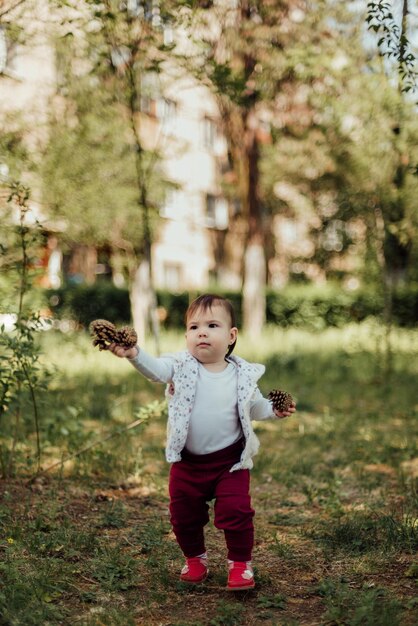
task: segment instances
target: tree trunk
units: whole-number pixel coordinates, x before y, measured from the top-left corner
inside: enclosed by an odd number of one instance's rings
[[[89,285],[94,284],[96,279],[97,253],[97,249],[93,246],[83,245],[77,245],[72,252],[72,253],[68,271],[69,277],[73,282],[77,283],[84,282]]]
[[[112,282],[115,287],[121,288],[125,286],[125,273],[124,271],[126,264],[124,256],[119,248],[112,246],[110,252],[109,265],[110,263]]]
[[[398,76],[398,89],[400,100],[397,124],[393,129],[394,136],[394,150],[397,156],[398,163],[393,178],[393,185],[396,190],[396,197],[386,208],[384,217],[385,227],[384,251],[386,272],[385,279],[391,291],[405,281],[410,263],[410,257],[412,249],[412,239],[408,236],[401,238],[397,232],[400,224],[404,221],[406,213],[404,194],[410,158],[405,149],[406,142],[403,138],[404,122],[404,102],[402,88],[402,73],[404,60],[407,52],[407,23],[409,11],[408,0],[403,0],[402,9],[401,31],[399,41],[399,54],[400,62]]]
[[[266,299],[265,295],[266,279],[266,270],[265,241],[259,192],[259,149],[257,137],[255,116],[248,114],[245,118],[245,160],[247,168],[246,177],[246,196],[244,200],[246,212],[248,216],[248,237],[244,257],[243,304],[243,330],[255,337],[260,336],[265,320]]]
[[[266,272],[265,253],[264,246],[255,239],[247,245],[244,258],[244,266],[245,276],[243,288],[243,325],[245,332],[252,337],[259,337],[265,321],[265,310],[266,306],[265,293]]]
[[[147,330],[151,328],[154,339],[156,351],[159,355],[159,322],[157,314],[157,301],[152,279],[152,240],[150,224],[148,196],[148,181],[147,176],[149,172],[143,162],[144,152],[139,125],[140,117],[137,116],[137,107],[141,94],[137,87],[141,85],[136,73],[136,64],[140,48],[135,45],[136,53],[131,49],[130,61],[126,69],[127,79],[130,124],[135,147],[135,164],[137,176],[138,202],[138,208],[142,214],[143,236],[142,249],[143,259],[136,271],[131,286],[131,304],[133,321],[140,341],[144,341]]]
[[[155,293],[152,284],[150,266],[148,260],[144,259],[140,263],[131,282],[130,293],[131,310],[133,323],[135,329],[138,335],[138,341],[139,345],[143,345],[151,328],[155,343],[156,353],[160,354],[159,343],[159,330],[158,321],[156,313],[156,304]]]
[[[243,330],[254,336],[260,336],[265,319],[265,289],[267,277],[266,268],[265,237],[259,186],[259,165],[260,157],[258,137],[257,94],[254,88],[253,74],[257,63],[257,56],[253,50],[245,48],[233,51],[229,62],[233,74],[237,66],[241,68],[237,75],[240,81],[245,78],[246,82],[239,101],[229,95],[215,82],[218,103],[237,184],[236,192],[241,201],[242,214],[247,223],[247,235],[243,263]],[[252,17],[254,5],[247,0],[241,0],[236,6],[235,16],[236,20],[235,29],[240,35],[244,24],[244,33]],[[223,64],[225,48],[221,45],[222,50],[220,58]],[[227,39],[224,46],[228,49]]]

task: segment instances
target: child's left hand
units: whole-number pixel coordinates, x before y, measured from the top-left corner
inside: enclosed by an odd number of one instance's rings
[[[276,417],[280,418],[281,419],[292,415],[296,410],[296,404],[294,401],[289,408],[288,410],[282,411],[275,410],[273,411]]]

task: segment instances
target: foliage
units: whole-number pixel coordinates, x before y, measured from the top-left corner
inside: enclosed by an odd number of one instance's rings
[[[46,326],[39,314],[30,310],[26,301],[31,289],[31,268],[33,261],[32,256],[39,232],[39,223],[32,228],[27,225],[29,206],[29,190],[18,182],[10,184],[9,211],[17,209],[18,221],[16,226],[7,214],[4,221],[8,228],[8,238],[1,248],[1,264],[16,275],[17,281],[14,306],[10,307],[9,302],[5,301],[7,314],[14,319],[14,327],[11,331],[3,323],[0,328],[0,417],[3,427],[4,436],[0,445],[0,458],[2,475],[7,476],[13,473],[18,441],[33,432],[36,436],[37,462],[39,467],[41,451],[38,400],[39,391],[45,388],[48,374],[47,370],[39,364],[40,351],[36,341],[37,333]],[[33,412],[33,424],[29,423],[28,410]]]
[[[150,325],[157,340],[157,328],[151,270],[151,247],[166,184],[160,161],[160,138],[152,123],[144,133],[144,102],[158,99],[159,94],[147,92],[147,82],[152,78],[158,79],[161,64],[167,57],[161,15],[167,17],[165,4],[143,6],[111,0],[99,3],[93,0],[86,0],[73,6],[78,19],[68,18],[68,6],[61,7],[61,36],[57,42],[57,57],[60,67],[60,92],[65,113],[66,125],[62,133],[62,111],[55,111],[51,137],[51,150],[46,152],[45,197],[57,216],[64,217],[68,226],[68,238],[75,243],[90,243],[96,238],[106,249],[115,275],[129,286],[133,320],[141,338]],[[76,159],[68,158],[77,144]],[[78,221],[72,218],[81,211],[83,216]],[[56,179],[56,161],[61,175]]]
[[[346,290],[338,286],[316,287],[311,285],[289,286],[281,290],[268,289],[266,295],[267,307],[266,311],[267,323],[283,327],[314,328],[319,330],[328,327],[341,327],[345,324],[355,321],[359,322],[371,317],[381,317],[384,307],[383,294],[375,289]],[[126,323],[130,322],[129,298],[128,289],[114,287],[110,284],[98,283],[92,286],[70,286],[44,292],[46,300],[56,320],[74,320],[86,328],[93,319],[104,318],[117,323]],[[157,290],[157,300],[161,315],[161,324],[166,328],[183,329],[185,312],[189,303],[197,294],[188,292],[175,293],[163,290]],[[393,321],[400,326],[412,327],[417,323],[418,293],[415,284],[398,288],[393,295]],[[242,293],[216,289],[216,293],[221,293],[233,303],[239,327],[242,321]]]
[[[36,342],[36,333],[43,329],[44,325],[38,315],[34,314],[23,319],[16,323],[15,330],[11,333],[6,331],[4,325],[0,329],[0,362],[1,366],[0,383],[1,398],[0,417],[3,424],[3,435],[0,447],[1,454],[0,458],[2,475],[6,476],[14,472],[16,445],[18,440],[26,437],[35,431],[36,437],[37,461],[39,466],[41,452],[39,430],[39,422],[38,395],[40,391],[46,389],[47,379],[47,373],[39,362],[39,349]],[[30,419],[30,411],[33,415],[33,424]]]
[[[239,180],[249,183],[240,153],[245,147],[236,114],[252,113],[247,127],[255,125],[259,165],[260,214],[267,233],[265,250],[268,258],[282,259],[281,242],[273,240],[275,215],[305,225],[308,244],[296,237],[290,253],[283,253],[283,261],[318,267],[329,280],[343,271],[372,284],[390,278],[401,281],[416,277],[417,258],[416,165],[418,160],[416,112],[399,93],[387,64],[367,47],[362,26],[364,15],[344,2],[282,3],[242,2],[220,7],[210,2],[161,2],[157,5],[113,1],[51,1],[50,6],[62,9],[53,16],[58,87],[49,127],[49,141],[42,156],[43,199],[69,248],[84,243],[105,247],[114,269],[120,268],[126,279],[149,244],[147,231],[153,238],[165,185],[160,167],[158,145],[145,143],[141,134],[145,118],[153,125],[155,118],[146,117],[146,102],[156,102],[163,94],[164,72],[177,58],[173,45],[164,44],[164,33],[185,16],[187,29],[197,22],[193,44],[194,74],[217,93],[223,124],[230,141],[228,163],[222,163],[223,186],[233,200],[241,193]],[[0,144],[0,157],[14,173],[29,163],[20,120],[5,116]],[[393,45],[407,62],[412,49],[400,28],[395,29],[398,13],[391,11],[391,2],[370,2],[369,27],[394,36]],[[245,205],[237,203],[225,239],[227,247],[245,239]],[[239,20],[233,12],[238,6],[242,13]],[[202,33],[200,20],[210,25]],[[225,250],[220,264],[229,262]]]
[[[46,291],[48,305],[58,319],[72,319],[87,327],[94,319],[108,319],[115,323],[127,322],[131,319],[128,289],[115,287],[111,284],[98,283],[91,286],[72,286]]]
[[[141,238],[140,221],[138,217],[137,194],[135,187],[135,167],[133,149],[126,137],[126,124],[111,95],[98,85],[94,85],[89,77],[77,77],[76,85],[67,86],[66,113],[57,117],[51,113],[49,140],[43,156],[41,173],[43,179],[44,199],[53,218],[62,224],[64,241],[70,246],[75,244],[106,245],[117,246],[127,240],[133,249],[138,246]]]
[[[59,16],[63,22],[55,40],[58,71],[58,91],[62,97],[61,105],[64,110],[51,108],[50,141],[43,158],[43,176],[45,199],[57,217],[66,218],[69,238],[81,243],[107,243],[123,250],[140,252],[144,235],[143,213],[146,209],[143,204],[143,191],[137,184],[149,184],[148,201],[154,205],[158,197],[156,181],[161,178],[156,172],[157,154],[144,148],[138,135],[132,136],[132,126],[127,107],[129,100],[126,76],[117,62],[117,51],[123,49],[129,42],[117,40],[128,18],[129,9],[117,10],[110,1],[102,5],[86,1],[84,5],[85,12],[78,13],[78,19],[69,19],[64,6]],[[145,175],[138,181],[137,164],[138,152]],[[83,219],[73,220],[74,214],[82,213]],[[81,46],[79,40],[81,32],[83,40]],[[125,35],[129,37],[129,31],[125,29]]]
[[[416,116],[411,106],[403,102],[393,89],[381,85],[381,79],[368,79],[368,85],[364,84],[363,93],[368,93],[367,100],[350,101],[351,117],[344,119],[344,109],[335,108],[334,129],[326,133],[337,163],[344,163],[344,168],[340,168],[335,178],[338,188],[336,195],[325,208],[323,222],[324,227],[334,220],[342,220],[344,224],[352,222],[355,233],[356,227],[355,222],[360,218],[366,228],[362,243],[367,263],[360,274],[365,282],[390,282],[395,285],[414,277],[414,257],[417,253],[415,242],[418,224],[418,216],[414,200],[418,187],[418,179],[413,174],[413,165],[418,157],[416,148],[418,128]],[[371,102],[376,112],[375,116],[370,114]],[[349,247],[352,243],[349,238],[342,244]],[[342,95],[341,104],[347,103]]]
[[[239,243],[243,251],[243,261],[240,270],[243,280],[243,327],[259,337],[265,317],[266,251],[267,230],[264,225],[264,206],[260,180],[262,144],[271,142],[271,122],[275,119],[278,94],[293,90],[295,83],[300,85],[300,78],[295,71],[300,46],[301,33],[294,15],[299,11],[305,19],[306,14],[295,1],[265,4],[261,2],[212,3],[200,5],[192,14],[189,29],[193,43],[191,51],[187,50],[186,69],[211,89],[216,99],[220,115],[220,125],[228,145],[228,162],[224,164],[225,181],[224,190],[239,208],[239,218],[231,221],[231,237],[235,246]],[[311,40],[309,36],[303,43],[304,48],[309,47]]]
[[[24,141],[24,137],[27,130],[23,121],[21,115],[8,113],[1,116],[0,121],[1,128],[0,139],[0,164],[3,168],[6,167],[7,174],[12,179],[16,179],[21,176],[23,169],[28,169],[33,165]],[[2,178],[2,172],[0,172],[0,178]]]
[[[401,26],[395,19],[394,14],[397,7],[392,3],[384,0],[380,0],[377,2],[367,2],[368,13],[367,17],[368,29],[373,31],[379,35],[378,46],[381,50],[383,55],[389,59],[395,60],[397,64],[401,87],[401,91],[406,93],[412,90],[415,91],[418,85],[417,82],[418,75],[417,64],[417,57],[412,51],[411,43],[407,31],[408,26],[407,22],[409,14],[408,0],[403,0],[402,5]]]
[[[414,175],[417,158],[417,120],[413,106],[402,98],[392,80],[392,75],[385,76],[381,61],[362,41],[362,15],[342,3],[335,3],[323,13],[311,14],[311,20],[316,20],[315,31],[322,28],[327,34],[310,59],[300,56],[300,70],[305,72],[305,91],[292,93],[293,98],[300,100],[299,111],[280,116],[273,134],[274,143],[264,147],[263,179],[267,206],[270,212],[283,215],[296,230],[291,247],[281,238],[275,245],[278,254],[283,254],[282,249],[294,248],[293,261],[303,267],[314,262],[330,281],[339,270],[358,278],[364,283],[401,282],[415,277],[416,255],[417,214],[414,199],[417,192],[417,179]],[[333,38],[341,33],[337,50],[333,46]],[[326,69],[320,76],[316,73],[319,66]]]

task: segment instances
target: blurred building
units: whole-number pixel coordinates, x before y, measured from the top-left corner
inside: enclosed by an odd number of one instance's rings
[[[12,7],[16,2],[2,2],[2,14],[0,24],[0,113],[3,124],[7,117],[11,124],[13,119],[24,119],[25,125],[30,131],[26,139],[30,147],[35,149],[43,136],[46,126],[50,101],[55,89],[55,69],[54,56],[45,26],[49,18],[48,2],[41,0],[32,6],[34,10],[22,15],[18,8],[7,11],[7,3]]]
[[[189,78],[162,91],[160,84],[141,104],[141,127],[145,146],[157,148],[163,157],[163,171],[173,185],[160,210],[162,221],[152,252],[155,287],[175,289],[200,288],[208,283],[215,263],[209,230],[226,230],[228,226],[229,206],[220,189],[220,169],[226,157],[226,143],[219,131],[218,112],[214,99],[208,90],[196,84]],[[54,18],[46,0],[42,0],[13,8],[16,3],[10,2],[10,10],[5,12],[0,23],[0,118],[2,125],[23,124],[27,130],[25,141],[30,151],[36,152],[47,140],[48,111],[56,93],[57,73],[54,48],[48,27],[54,28]],[[43,222],[51,227],[51,237],[56,251],[55,232],[60,226],[48,224],[48,216],[43,214],[34,183],[32,209]],[[82,271],[84,250],[74,251],[74,264]],[[7,177],[7,164],[0,161],[0,170]],[[59,257],[54,253],[54,277],[57,272],[56,261]],[[98,264],[98,273],[103,272],[103,264]],[[88,251],[89,265],[92,261],[92,252]],[[20,31],[25,36],[19,37],[15,34]]]
[[[141,138],[146,148],[157,148],[163,159],[163,172],[172,185],[160,208],[161,223],[152,248],[152,264],[155,287],[174,290],[206,288],[213,279],[227,288],[239,288],[241,283],[243,247],[245,239],[245,224],[240,220],[238,203],[231,204],[222,193],[222,182],[228,169],[227,144],[220,130],[220,120],[216,102],[210,91],[187,76],[173,81],[163,77],[153,86],[151,76],[149,88],[141,103]],[[59,79],[52,34],[59,28],[47,0],[26,0],[23,4],[7,0],[2,5],[0,20],[0,123],[7,128],[22,123],[27,130],[25,140],[29,150],[40,153],[48,138],[48,116],[51,104],[59,104],[57,89]],[[280,287],[288,281],[291,258],[309,257],[312,246],[309,237],[309,225],[277,216],[272,222],[271,235],[274,242],[269,254],[269,275],[272,286]],[[46,266],[45,286],[56,286],[59,282],[62,259],[59,242],[64,224],[51,223],[43,206],[35,178],[27,177],[32,190],[32,209],[46,227],[45,262]],[[80,281],[94,282],[97,276],[111,273],[104,254],[83,244],[72,249],[70,258],[64,256],[64,268]],[[321,278],[316,267],[308,261],[293,268],[296,273],[300,271],[313,280]],[[7,177],[7,166],[0,153],[0,176]],[[122,285],[122,275],[112,277],[116,284]],[[232,232],[230,220],[236,215]]]
[[[173,184],[167,193],[160,210],[162,220],[157,238],[152,249],[154,280],[156,286],[174,289],[191,288],[200,288],[208,283],[215,261],[210,230],[228,230],[229,218],[229,206],[220,186],[222,165],[226,159],[227,147],[219,128],[219,116],[214,99],[208,90],[198,85],[188,77],[155,88],[155,96],[147,99],[141,106],[143,119],[141,125],[145,148],[158,149],[163,156],[163,167],[166,178]]]

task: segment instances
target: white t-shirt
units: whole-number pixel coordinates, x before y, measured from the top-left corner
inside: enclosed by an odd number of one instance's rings
[[[220,372],[210,372],[203,365],[199,363],[195,400],[191,414],[185,448],[193,454],[207,454],[229,446],[239,440],[242,435],[242,431],[239,419],[237,404],[237,377],[236,366],[232,363],[228,363],[226,368]]]

